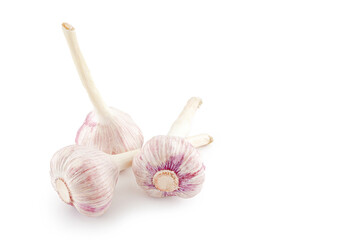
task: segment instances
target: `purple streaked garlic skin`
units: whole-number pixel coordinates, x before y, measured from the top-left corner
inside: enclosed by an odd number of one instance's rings
[[[176,196],[184,198],[189,198],[193,197],[200,192],[205,178],[205,168],[200,158],[200,154],[195,147],[198,145],[204,146],[211,143],[213,140],[211,136],[205,134],[199,135],[197,140],[190,142],[185,139],[190,131],[193,118],[195,113],[202,103],[202,99],[195,97],[191,97],[187,102],[181,113],[172,125],[167,136],[157,136],[148,141],[143,147],[140,153],[133,160],[132,168],[138,185],[144,189],[149,196],[156,197]]]
[[[82,214],[93,217],[102,215],[109,207],[112,201],[115,187],[120,172],[130,167],[135,156],[140,153],[140,149],[135,150],[124,153],[113,155],[105,153],[94,148],[78,145],[72,145],[63,148],[56,152],[52,158],[50,164],[50,173],[52,185],[59,196],[64,202],[74,207]],[[209,144],[212,140],[211,136],[204,134],[188,137],[185,141],[192,146],[197,147],[201,147]],[[176,180],[183,180],[183,176],[179,174],[180,179],[173,173],[169,171],[164,171],[157,174],[157,180],[154,185],[168,189],[167,182],[169,176]],[[173,185],[174,189],[179,185]]]
[[[205,167],[201,160],[199,152],[191,143],[182,137],[170,136],[155,136],[143,146],[141,153],[134,157],[132,168],[136,178],[137,184],[143,188],[150,197],[159,197],[176,196],[184,198],[189,198],[193,197],[200,192],[205,178]]]
[[[78,145],[71,145],[60,150],[54,154],[50,164],[50,173],[52,185],[64,202],[75,207],[82,214],[95,217],[101,215],[107,210],[111,203],[115,186],[119,175],[119,170],[116,164],[111,160],[110,155],[95,149]]]
[[[117,154],[126,152],[141,148],[144,139],[141,131],[128,114],[114,108],[109,108],[109,111],[112,116],[106,120],[100,121],[95,112],[90,112],[87,116],[83,124],[78,131],[75,140],[76,144],[88,146],[96,148],[108,154]]]

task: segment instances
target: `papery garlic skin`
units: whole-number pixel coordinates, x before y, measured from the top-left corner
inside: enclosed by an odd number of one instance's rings
[[[143,135],[139,127],[137,126],[129,115],[121,111],[114,108],[110,108],[109,111],[112,116],[108,118],[100,120],[97,114],[93,111],[88,114],[83,124],[78,131],[75,140],[76,144],[88,146],[96,148],[108,154],[117,154],[126,152],[141,148],[144,140]]]
[[[120,172],[132,166],[133,158],[140,153],[142,149],[138,149],[115,155],[107,154],[97,149],[79,145],[72,145],[61,149],[55,153],[51,160],[50,167],[51,182],[55,190],[63,201],[68,204],[73,206],[81,213],[88,216],[100,216],[107,210],[111,203],[116,183]],[[164,189],[169,189],[167,181],[169,178],[177,180],[176,185],[171,186],[173,190],[178,189],[178,177],[170,171],[167,172],[161,171],[155,176],[157,180],[154,185]],[[195,147],[201,147],[212,143],[212,137],[207,134],[200,134],[195,136],[187,137],[185,141]]]
[[[155,136],[143,146],[141,153],[134,157],[132,168],[136,178],[137,184],[143,188],[150,196],[157,197],[178,196],[184,198],[189,198],[194,196],[200,192],[205,176],[205,167],[202,162],[198,150],[194,147],[185,139],[181,137],[171,136]],[[170,191],[159,190],[162,189],[154,183],[154,176],[157,177],[159,172],[168,175]],[[171,186],[170,185],[177,184],[177,187]],[[170,182],[172,178],[174,182]]]
[[[119,175],[119,169],[109,156],[109,155],[95,149],[83,146],[75,145],[71,145],[60,150],[54,154],[50,164],[50,171],[51,181],[54,188],[59,194],[63,201],[75,207],[82,214],[93,217],[101,215],[107,210],[111,203],[115,186]],[[68,193],[64,193],[64,188],[67,188]],[[59,186],[63,187],[60,190]]]

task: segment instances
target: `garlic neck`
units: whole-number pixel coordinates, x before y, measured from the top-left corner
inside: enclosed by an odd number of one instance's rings
[[[186,138],[186,140],[190,142],[195,148],[199,148],[208,145],[213,142],[213,138],[210,135],[206,134],[198,134],[200,135],[191,136]]]
[[[110,155],[111,160],[115,163],[119,171],[121,171],[131,167],[133,158],[142,150],[140,149],[136,149],[138,150],[135,150],[119,154],[114,155]]]
[[[189,99],[186,105],[181,113],[173,124],[168,134],[170,136],[176,136],[185,137],[189,134],[191,127],[192,121],[196,111],[200,106],[202,104],[202,100],[201,99],[196,97],[191,97],[193,98]]]
[[[110,110],[103,100],[100,94],[93,81],[85,60],[81,52],[77,39],[76,33],[74,27],[67,23],[63,23],[62,28],[70,50],[72,57],[82,83],[85,88],[94,107],[97,114],[101,116],[100,119],[105,118],[110,116]]]

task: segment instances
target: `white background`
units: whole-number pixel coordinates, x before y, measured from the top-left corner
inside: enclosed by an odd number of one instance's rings
[[[303,0],[299,1],[210,1],[189,0],[73,1],[33,1],[0,1],[0,8],[0,142],[1,146],[0,203],[1,239],[302,239],[360,239],[360,234],[360,23],[360,1]],[[166,132],[190,96],[201,96],[204,102],[195,119],[192,134],[207,132],[215,138],[214,144],[201,150],[206,167],[206,179],[202,192],[194,198],[185,200],[178,198],[155,199],[148,197],[136,184],[132,173],[129,169],[120,176],[113,203],[105,215],[98,218],[91,218],[80,215],[75,209],[62,203],[50,184],[49,162],[53,153],[62,147],[74,143],[75,134],[92,107],[75,69],[60,26],[64,20],[76,27],[79,42],[94,79],[106,102],[130,114],[142,129],[146,139]]]

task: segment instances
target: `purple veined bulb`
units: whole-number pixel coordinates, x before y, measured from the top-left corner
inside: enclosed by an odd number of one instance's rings
[[[133,157],[140,152],[140,149],[115,155],[110,155],[91,147],[76,145],[71,145],[61,149],[55,153],[50,162],[50,173],[52,185],[57,192],[60,198],[66,203],[74,207],[82,214],[93,217],[99,216],[105,213],[111,204],[117,180],[121,171],[131,166]],[[194,147],[200,147],[209,144],[211,137],[205,134],[189,137],[188,140]]]
[[[63,23],[62,28],[70,50],[73,60],[78,72],[83,85],[87,92],[94,107],[94,111],[90,112],[87,116],[83,124],[78,131],[75,140],[76,144],[93,147],[109,154],[117,154],[141,148],[144,140],[143,137],[142,132],[129,115],[117,109],[108,107],[103,100],[93,81],[88,68],[80,50],[76,35],[75,28],[67,23]]]
[[[140,153],[135,156],[133,161],[132,168],[138,184],[152,197],[157,197],[178,196],[184,198],[189,198],[194,196],[200,192],[205,176],[205,168],[200,157],[199,151],[185,138],[189,133],[193,117],[196,111],[202,102],[200,98],[193,97],[188,102],[182,112],[172,126],[167,136],[158,136],[154,137],[145,143]],[[214,140],[209,135],[205,135],[208,136],[207,142],[211,143]]]

